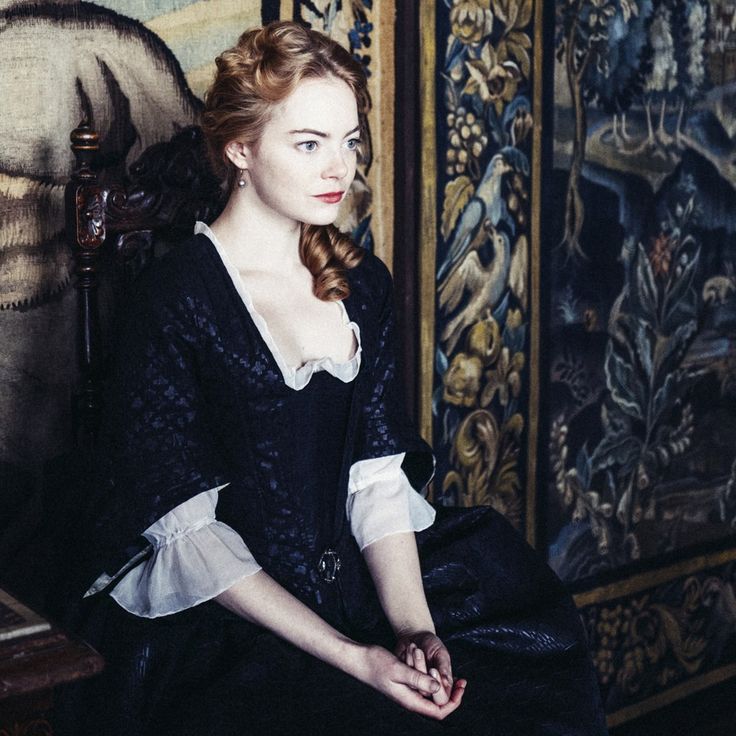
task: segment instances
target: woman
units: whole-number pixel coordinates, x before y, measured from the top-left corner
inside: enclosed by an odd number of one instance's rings
[[[390,276],[380,260],[360,250],[332,226],[355,173],[368,97],[362,70],[346,51],[322,35],[291,23],[277,23],[247,33],[217,60],[217,76],[207,95],[202,127],[230,191],[226,207],[210,228],[199,222],[193,238],[150,269],[133,295],[103,423],[100,471],[91,542],[90,613],[84,632],[107,658],[106,674],[88,685],[83,708],[91,731],[108,733],[401,734],[417,733],[604,734],[597,691],[573,605],[551,573],[492,509],[435,511],[418,493],[432,476],[432,454],[399,411],[393,362]]]

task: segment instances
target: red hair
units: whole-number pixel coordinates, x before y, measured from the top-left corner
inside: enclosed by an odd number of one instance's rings
[[[273,106],[290,95],[301,81],[308,78],[335,77],[345,82],[355,95],[361,126],[365,128],[365,122],[370,103],[364,70],[348,51],[327,36],[293,22],[276,22],[243,33],[234,47],[225,51],[216,59],[217,71],[214,81],[206,93],[202,124],[213,164],[232,191],[238,171],[225,154],[226,145],[237,139],[252,145],[258,141],[270,117]],[[345,271],[358,265],[365,252],[334,226],[309,225],[302,223],[299,250],[301,260],[312,274],[314,295],[326,301],[342,300],[350,293]]]

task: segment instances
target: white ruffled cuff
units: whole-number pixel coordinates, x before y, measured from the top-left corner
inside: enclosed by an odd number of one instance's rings
[[[110,596],[126,610],[141,617],[153,618],[176,613],[213,598],[244,577],[254,574],[261,569],[241,537],[229,526],[215,519],[215,510],[221,486],[199,494],[178,506],[149,527],[144,533],[154,550],[152,556],[136,567],[134,559],[113,577],[103,573],[86,594],[91,595],[120,577]],[[418,532],[432,525],[436,511],[411,485],[401,467],[405,453],[356,462],[350,469],[346,511],[352,532],[361,550],[370,544],[388,535],[403,532]]]
[[[406,453],[358,461],[350,469],[346,511],[353,534],[361,550],[370,544],[388,535],[403,532],[417,532],[427,528],[434,522],[436,513],[432,506],[412,487],[401,466]]]
[[[218,488],[201,493],[172,510],[148,528],[144,534],[154,548],[153,554],[144,562],[126,573],[110,594],[114,600],[126,610],[141,617],[154,618],[175,613],[211,599],[242,578],[258,572],[261,568],[240,536],[227,525],[216,520],[214,513],[218,497]]]

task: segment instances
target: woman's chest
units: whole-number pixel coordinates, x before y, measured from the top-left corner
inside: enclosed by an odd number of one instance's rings
[[[347,362],[353,355],[357,347],[345,308],[340,302],[320,300],[311,293],[311,280],[307,283],[285,280],[276,284],[272,278],[260,278],[250,276],[246,285],[251,296],[254,321],[260,324],[261,330],[268,333],[284,364],[296,369],[309,361],[318,361],[326,358],[338,363]]]

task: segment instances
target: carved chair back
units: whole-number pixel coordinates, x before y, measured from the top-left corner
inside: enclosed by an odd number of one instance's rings
[[[101,168],[98,134],[84,121],[69,136],[76,163],[65,192],[65,232],[74,257],[78,308],[77,352],[79,364],[79,383],[72,400],[73,451],[46,465],[43,493],[44,518],[39,554],[45,559],[41,594],[33,600],[43,601],[43,610],[72,626],[79,605],[69,602],[78,598],[79,592],[75,561],[84,527],[82,520],[90,497],[95,446],[101,408],[104,402],[103,387],[117,313],[125,310],[127,287],[158,253],[173,248],[192,233],[195,220],[213,221],[224,204],[220,186],[210,170],[200,129],[193,126],[176,131],[170,140],[149,146],[123,176],[114,176]]]
[[[224,203],[221,189],[208,164],[203,137],[199,128],[192,126],[177,131],[170,140],[150,146],[132,166],[122,180],[110,182],[98,168],[99,141],[97,134],[85,120],[71,134],[71,147],[75,157],[75,167],[65,191],[65,224],[68,243],[74,254],[79,311],[78,350],[81,382],[74,398],[73,414],[77,445],[83,448],[93,446],[102,400],[102,383],[110,339],[106,332],[114,321],[111,315],[123,308],[126,288],[158,252],[171,248],[191,234],[196,220],[211,222],[219,213]]]

